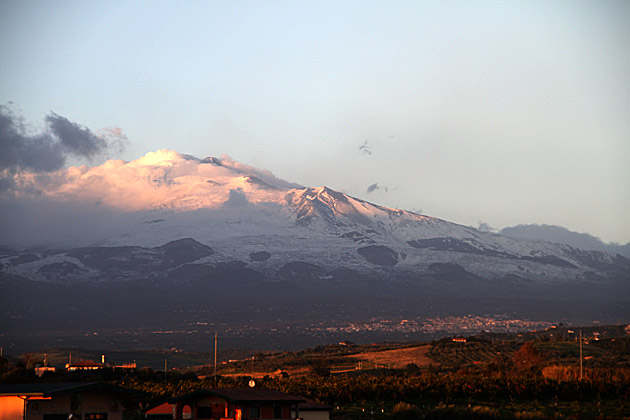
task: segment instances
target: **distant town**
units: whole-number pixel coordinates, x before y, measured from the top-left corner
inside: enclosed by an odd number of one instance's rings
[[[340,326],[333,326],[315,325],[311,328],[312,332],[350,333],[357,332],[397,332],[407,334],[419,333],[430,334],[470,334],[484,331],[491,332],[517,332],[549,328],[553,323],[538,321],[532,321],[502,317],[468,315],[459,317],[450,316],[446,317],[403,319],[393,319],[373,318],[367,322],[355,323],[350,323]]]
[[[339,322],[327,320],[320,320],[310,323],[285,323],[281,326],[270,323],[255,323],[232,326],[202,322],[191,322],[185,328],[175,329],[157,329],[150,332],[154,337],[175,336],[183,335],[189,337],[199,334],[207,334],[214,329],[221,332],[222,338],[231,341],[241,337],[272,336],[279,340],[297,334],[323,339],[343,339],[363,341],[362,337],[373,340],[384,339],[430,339],[442,337],[446,335],[468,335],[482,332],[501,333],[513,333],[547,329],[552,326],[553,322],[518,319],[513,319],[506,315],[488,315],[480,316],[471,314],[464,316],[424,317],[393,318],[375,317],[363,322]],[[132,331],[125,331],[118,334],[139,334]]]

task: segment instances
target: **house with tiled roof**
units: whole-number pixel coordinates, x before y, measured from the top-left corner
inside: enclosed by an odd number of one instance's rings
[[[180,396],[169,398],[166,402],[150,408],[146,412],[146,417],[150,419],[169,418],[169,413],[173,413],[171,419],[180,420],[273,420],[293,420],[299,417],[299,404],[307,402],[305,398],[274,390],[250,388],[248,389],[204,389]]]
[[[125,407],[137,406],[137,402],[145,393],[100,382],[84,383],[41,383],[19,384],[0,384],[0,420],[66,420],[70,419],[93,420],[122,420]]]

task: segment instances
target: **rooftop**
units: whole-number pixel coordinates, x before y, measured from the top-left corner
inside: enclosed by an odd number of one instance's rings
[[[40,383],[18,384],[0,384],[0,396],[14,396],[18,395],[25,396],[39,396],[46,397],[61,393],[74,392],[91,391],[95,390],[100,391],[106,391],[139,395],[143,392],[104,383],[100,382],[92,382],[88,383],[82,382],[66,382],[64,383]]]
[[[181,400],[198,399],[206,397],[219,397],[229,402],[236,403],[292,403],[299,404],[307,401],[302,397],[284,393],[279,391],[266,389],[203,389],[177,397],[169,398],[168,403],[174,403]]]

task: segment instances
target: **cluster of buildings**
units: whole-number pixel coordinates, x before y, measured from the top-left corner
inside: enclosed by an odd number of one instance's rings
[[[376,318],[364,323],[351,323],[339,326],[310,326],[311,333],[321,330],[329,333],[383,332],[388,333],[395,332],[408,334],[413,333],[436,334],[444,334],[477,333],[482,331],[497,332],[512,332],[536,330],[549,328],[552,324],[548,322],[522,320],[499,317],[469,315],[456,317],[452,316],[446,317],[407,319],[397,320]]]
[[[119,420],[130,418],[144,418],[151,420],[329,420],[330,407],[302,397],[288,394],[274,390],[252,388],[246,389],[204,389],[183,395],[170,397],[152,405],[146,404],[147,395],[142,392],[99,382],[91,383],[70,383],[10,384],[0,385],[0,420]]]
[[[111,364],[105,362],[105,356],[101,355],[101,363],[87,360],[72,363],[71,361],[65,365],[65,369],[70,372],[100,370],[106,368],[128,370],[135,370],[137,366],[136,362],[131,363]],[[38,377],[40,377],[47,372],[55,372],[56,368],[53,366],[48,366],[45,354],[44,366],[39,365],[35,367],[35,372]]]

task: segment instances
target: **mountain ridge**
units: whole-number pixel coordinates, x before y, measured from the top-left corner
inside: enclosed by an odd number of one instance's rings
[[[575,232],[561,226],[541,224],[521,224],[519,225],[504,228],[499,231],[501,235],[519,239],[530,239],[546,241],[570,245],[576,248],[587,250],[594,250],[622,255],[627,258],[630,258],[630,242],[625,244],[606,243],[591,234]]]
[[[9,292],[0,298],[0,321],[16,334],[48,328],[67,328],[74,331],[105,327],[123,332],[130,321],[137,328],[160,325],[179,331],[195,331],[198,325],[218,323],[231,330],[246,323],[273,325],[276,331],[286,323],[335,323],[342,319],[370,319],[380,316],[412,317],[454,313],[509,314],[523,318],[623,321],[630,316],[630,260],[620,255],[579,249],[568,245],[528,239],[516,239],[408,211],[380,206],[326,187],[297,187],[268,173],[227,160],[203,159],[165,153],[146,157],[147,162],[157,168],[157,178],[144,173],[130,189],[146,196],[138,199],[155,207],[121,212],[125,222],[110,229],[89,246],[17,251],[0,246],[0,284]],[[123,172],[129,168],[117,161],[107,164]],[[47,291],[44,297],[30,292],[38,289]],[[132,176],[138,176],[137,167],[131,166]],[[99,306],[89,304],[99,295]]]

